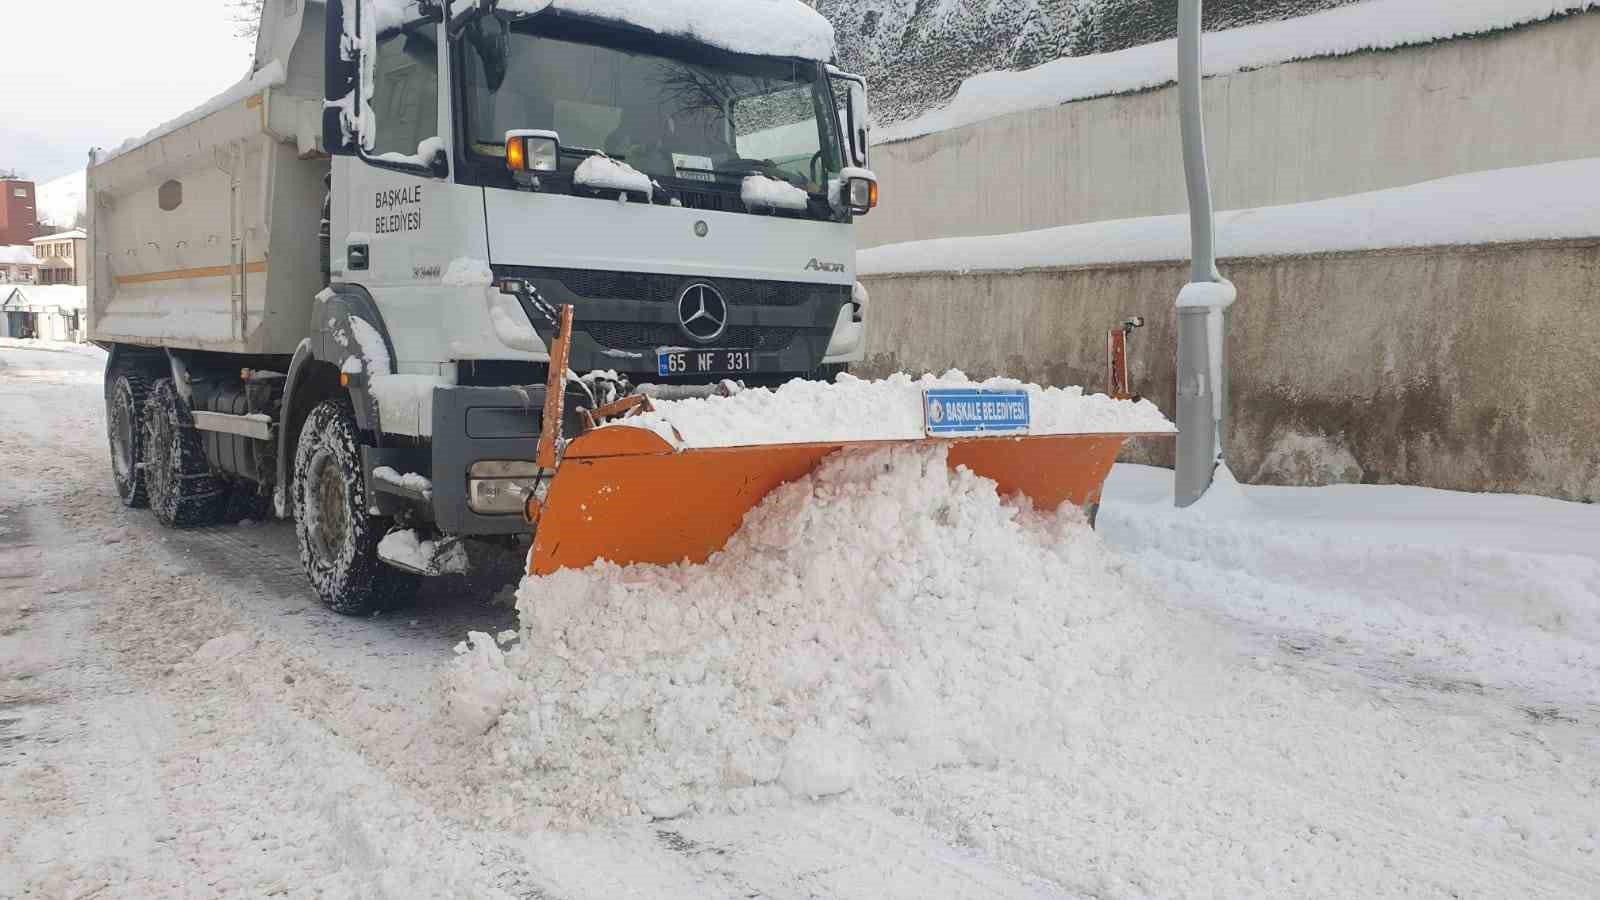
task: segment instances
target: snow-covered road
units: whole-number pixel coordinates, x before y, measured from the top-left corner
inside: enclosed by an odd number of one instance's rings
[[[1532,498],[1476,497],[1393,487],[1219,490],[1199,513],[1170,510],[1167,474],[1131,466],[1116,471],[1099,521],[1121,605],[1082,616],[1070,628],[1080,667],[1068,680],[1048,752],[933,768],[869,783],[835,799],[565,830],[506,813],[494,743],[459,732],[442,712],[440,678],[465,632],[515,629],[517,616],[485,584],[437,583],[412,609],[363,621],[326,613],[300,581],[290,531],[280,523],[176,534],[117,504],[107,470],[96,352],[0,344],[0,697],[0,898],[281,896],[444,897],[741,897],[1600,896],[1600,509]]]

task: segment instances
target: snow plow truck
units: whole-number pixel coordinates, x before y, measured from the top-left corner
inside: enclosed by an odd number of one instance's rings
[[[90,338],[109,350],[105,391],[112,472],[121,501],[179,529],[273,516],[294,519],[302,563],[318,596],[339,613],[364,614],[413,592],[421,578],[463,569],[465,541],[533,542],[529,567],[541,572],[595,561],[671,563],[712,553],[769,489],[806,471],[837,446],[808,442],[696,456],[625,422],[657,401],[833,376],[863,356],[868,299],[855,280],[854,222],[878,204],[878,183],[869,169],[865,82],[834,67],[833,30],[797,0],[266,0],[251,73],[206,106],[93,160],[88,172]],[[972,444],[969,463],[981,471],[1040,469],[1015,450]],[[1060,495],[1084,503],[1104,472]]]

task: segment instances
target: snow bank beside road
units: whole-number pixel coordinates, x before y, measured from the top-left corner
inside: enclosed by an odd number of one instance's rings
[[[1046,388],[1000,377],[976,383],[954,369],[942,376],[925,375],[915,380],[902,373],[871,382],[842,374],[836,383],[795,380],[776,389],[749,389],[727,397],[655,402],[656,411],[613,423],[653,430],[673,445],[684,447],[725,447],[798,442],[915,440],[925,437],[922,391],[932,388],[976,388],[1029,393],[1032,420],[1031,435],[1110,433],[1174,434],[1175,428],[1152,403],[1115,400],[1101,394],[1087,395],[1080,387]]]
[[[1248,26],[1205,35],[1203,64],[1206,76],[1222,75],[1305,59],[1397,48],[1498,31],[1600,7],[1600,0],[1370,0],[1296,18]],[[1027,70],[989,72],[966,80],[948,106],[881,129],[874,135],[874,143],[890,143],[963,126],[1009,114],[1101,96],[1151,89],[1175,82],[1175,41],[1169,40],[1110,53],[1060,59]]]
[[[1600,183],[1600,157],[1468,174],[1403,187],[1311,202],[1217,213],[1218,256],[1235,258],[1594,237],[1600,235],[1600,207],[1581,186]],[[859,252],[857,265],[862,276],[933,272],[1009,271],[1044,268],[1187,260],[1191,252],[1187,214],[1088,223],[1002,235],[936,239],[888,245]]]
[[[839,453],[810,476],[779,489],[752,513],[727,548],[704,566],[600,566],[526,580],[518,594],[521,640],[505,652],[487,652],[481,638],[456,665],[453,708],[471,711],[462,721],[479,731],[482,711],[504,709],[486,740],[504,781],[496,794],[508,808],[547,807],[575,817],[675,816],[691,810],[739,809],[844,792],[889,777],[1030,756],[1072,729],[1072,686],[1111,672],[1135,681],[1144,672],[1142,606],[1125,585],[1116,563],[1073,509],[1047,515],[1021,510],[998,497],[993,483],[965,471],[950,472],[942,447]]]

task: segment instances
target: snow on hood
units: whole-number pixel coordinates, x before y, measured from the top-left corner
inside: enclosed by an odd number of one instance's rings
[[[693,39],[733,52],[828,61],[835,56],[835,36],[830,22],[799,0],[605,0],[501,0],[500,9],[510,12],[538,13],[548,9],[631,25],[659,34]]]

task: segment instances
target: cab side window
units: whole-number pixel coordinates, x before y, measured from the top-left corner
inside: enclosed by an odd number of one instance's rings
[[[392,153],[410,157],[418,154],[419,144],[438,135],[438,49],[431,36],[417,33],[396,32],[379,40],[373,67],[374,95],[370,103],[374,119],[364,136],[367,153],[377,156]]]

